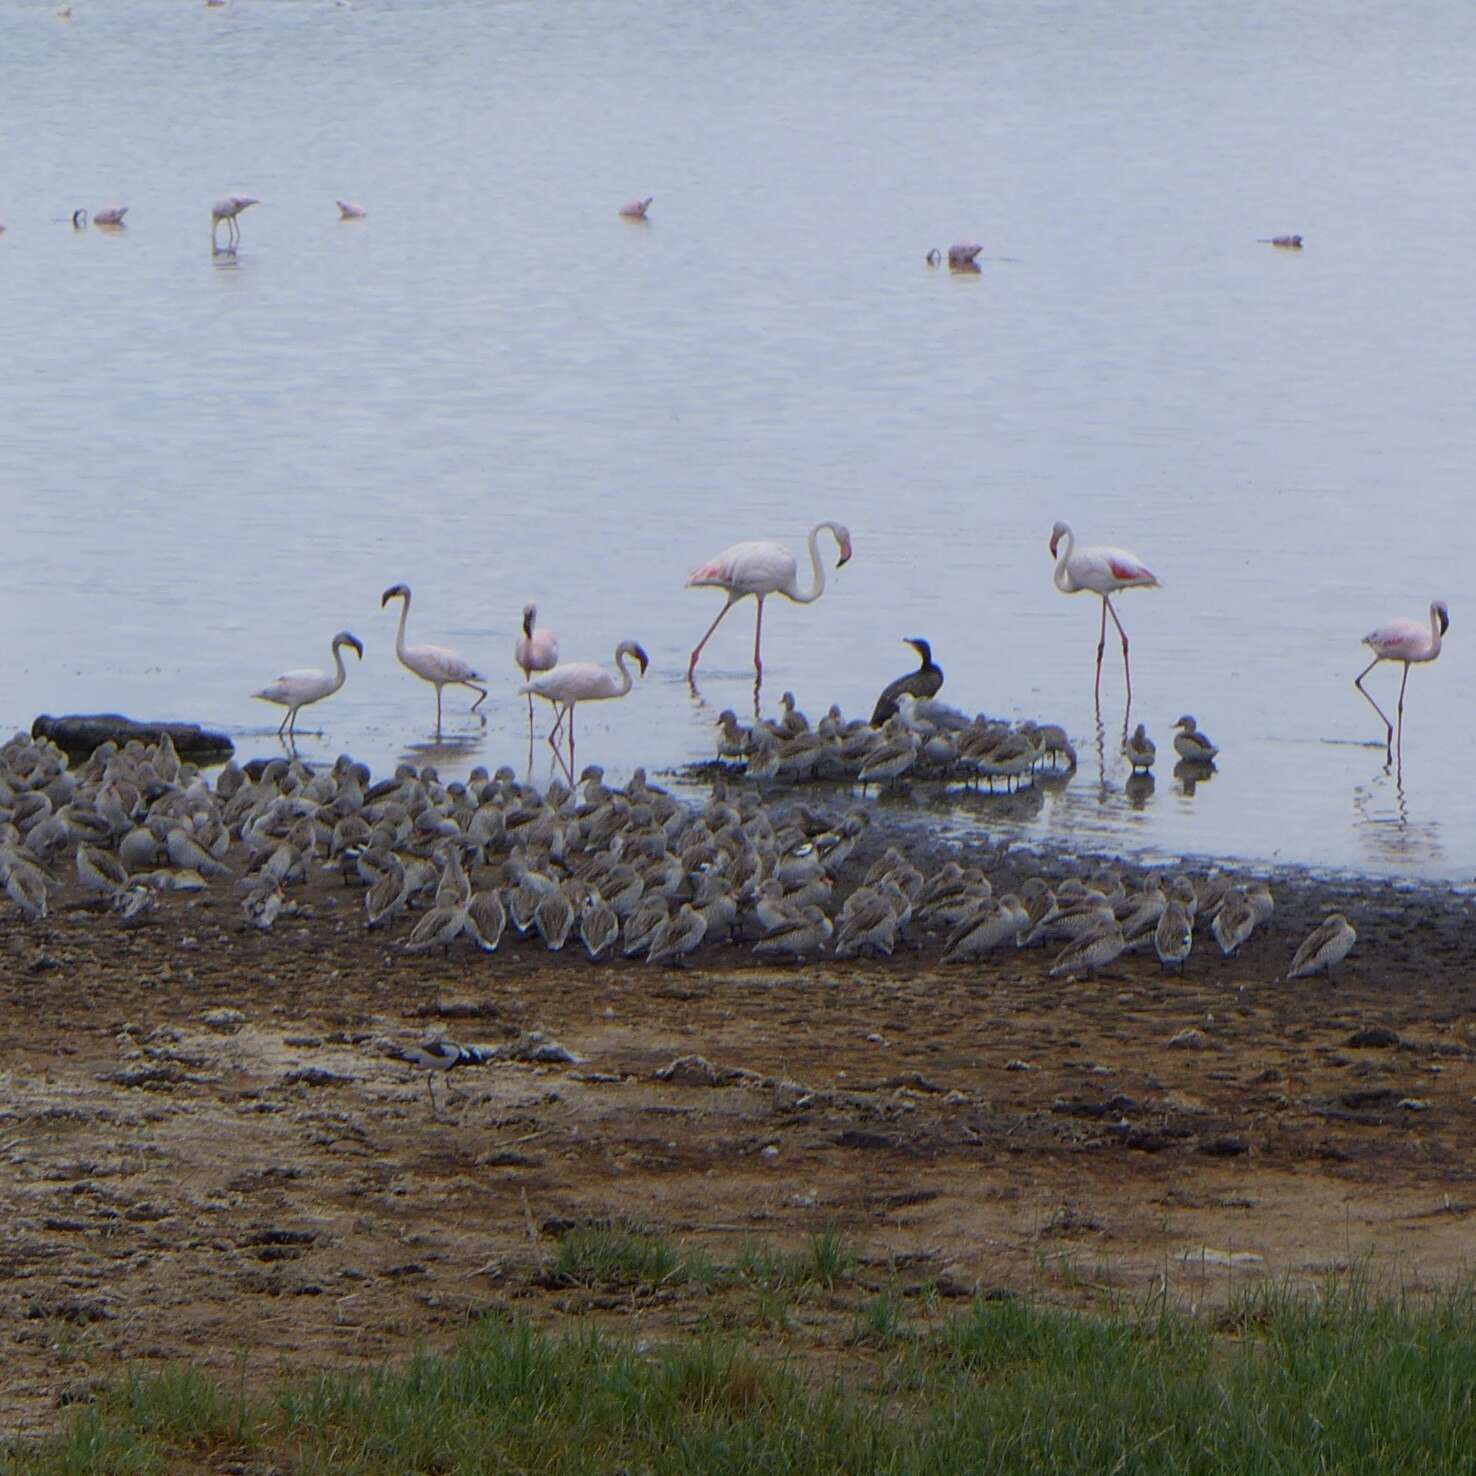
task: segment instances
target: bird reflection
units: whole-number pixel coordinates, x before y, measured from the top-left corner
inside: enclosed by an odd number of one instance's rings
[[[1153,775],[1149,772],[1133,772],[1125,783],[1125,795],[1135,810],[1142,810],[1154,794],[1156,785]]]
[[[1187,797],[1192,797],[1198,785],[1208,782],[1216,772],[1215,765],[1211,761],[1183,759],[1175,765],[1173,773],[1180,786],[1182,793]]]

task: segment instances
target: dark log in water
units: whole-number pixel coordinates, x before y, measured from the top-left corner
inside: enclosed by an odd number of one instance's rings
[[[34,720],[31,731],[32,738],[47,738],[72,756],[87,755],[109,740],[121,746],[134,738],[146,744],[157,743],[166,733],[180,756],[195,762],[223,762],[234,753],[234,744],[226,734],[192,723],[168,721],[141,721],[118,714],[75,714],[56,717],[42,714]]]

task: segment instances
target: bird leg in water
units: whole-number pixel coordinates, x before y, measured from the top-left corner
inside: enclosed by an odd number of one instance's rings
[[[1103,595],[1104,613],[1110,613],[1121,639],[1125,674],[1127,704],[1130,708],[1132,696],[1131,677],[1129,657],[1129,640],[1115,610],[1110,606],[1110,597]],[[1098,679],[1100,680],[1101,645],[1099,643],[1098,670]],[[1105,617],[1103,627],[1103,642],[1105,639]]]
[[[1355,677],[1354,685],[1375,710],[1386,726],[1386,754],[1391,753],[1394,736],[1394,725],[1376,701],[1362,685],[1362,679],[1384,658],[1377,657]],[[1403,684],[1401,688],[1399,710],[1402,724]],[[1405,664],[1405,679],[1407,680],[1408,664]]]
[[[762,667],[760,647],[761,642],[762,619],[764,604],[764,596],[761,594],[756,597],[757,611],[755,632],[754,663],[757,683],[761,683],[762,677]]]
[[[688,673],[689,683],[693,682],[696,665],[702,651],[717,626],[732,607],[734,601],[729,599],[707,630],[692,653]]]

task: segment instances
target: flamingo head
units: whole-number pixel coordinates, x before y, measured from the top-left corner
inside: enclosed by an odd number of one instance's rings
[[[361,661],[363,657],[363,647],[361,642],[351,633],[345,630],[340,632],[334,636],[332,643],[333,649],[343,644],[352,647]]]
[[[410,597],[410,590],[408,586],[402,583],[390,587],[384,591],[381,600],[382,608],[395,598],[401,597],[408,601]]]
[[[1442,636],[1447,632],[1450,624],[1447,604],[1443,601],[1434,601],[1431,607],[1439,621]]]
[[[72,213],[71,219],[71,223],[74,229],[79,230],[83,229],[87,223],[87,212],[84,208],[79,208]]]
[[[932,660],[930,643],[922,638],[904,638],[904,643],[910,645],[915,649],[924,665],[930,664]]]
[[[1049,544],[1049,550],[1052,556],[1056,556],[1058,547],[1061,539],[1068,536],[1070,532],[1068,525],[1059,521],[1053,526]]]
[[[836,524],[835,532],[840,549],[840,556],[835,567],[840,568],[852,558],[852,543],[848,529]]]
[[[528,603],[523,608],[522,628],[525,636],[531,638],[536,618],[536,604]]]
[[[638,643],[630,642],[629,647],[630,653],[639,665],[642,676],[644,676],[649,666],[649,659],[647,654]]]
[[[941,251],[937,248],[933,248],[928,251],[925,260],[929,266],[936,266],[941,262],[942,258]]]

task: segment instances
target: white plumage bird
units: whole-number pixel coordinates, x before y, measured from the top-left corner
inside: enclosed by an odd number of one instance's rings
[[[832,533],[841,551],[836,567],[844,565],[852,555],[851,535],[845,526],[832,520],[815,524],[808,536],[813,582],[807,591],[799,587],[797,562],[791,551],[773,541],[750,541],[733,544],[714,559],[692,570],[686,587],[717,587],[726,590],[727,601],[692,653],[687,676],[692,681],[700,654],[723,617],[739,600],[753,595],[757,604],[754,652],[755,677],[762,678],[761,645],[763,602],[769,596],[777,593],[798,604],[818,601],[826,585],[818,548],[818,536],[822,528]]]
[[[228,237],[226,251],[233,251],[239,242],[240,236],[238,217],[242,212],[260,201],[251,197],[229,196],[217,201],[211,208],[212,222],[212,246],[216,245],[219,226],[223,220],[227,225]]]
[[[255,698],[287,707],[288,711],[277,731],[279,736],[295,737],[295,720],[300,709],[331,696],[342,687],[346,679],[342,648],[350,645],[362,661],[363,645],[353,634],[345,630],[334,635],[331,644],[331,652],[335,665],[332,674],[316,668],[295,669],[283,673],[267,686],[253,694]]]
[[[519,689],[521,694],[537,695],[552,703],[556,714],[555,723],[548,736],[548,741],[558,753],[558,735],[561,726],[567,717],[569,750],[568,767],[572,782],[575,743],[574,728],[574,709],[579,702],[613,699],[626,695],[632,688],[633,678],[624,661],[627,656],[635,659],[643,676],[649,666],[649,657],[636,641],[622,640],[615,649],[614,661],[619,677],[595,662],[563,662]]]
[[[475,713],[487,696],[487,689],[477,684],[486,679],[459,653],[451,648],[428,644],[407,645],[405,641],[406,622],[411,601],[411,591],[408,585],[397,584],[383,591],[381,608],[397,597],[403,601],[396,637],[396,655],[403,667],[435,686],[437,707],[436,732],[440,734],[442,722],[442,691],[445,685],[464,685],[479,694],[471,709]]]

